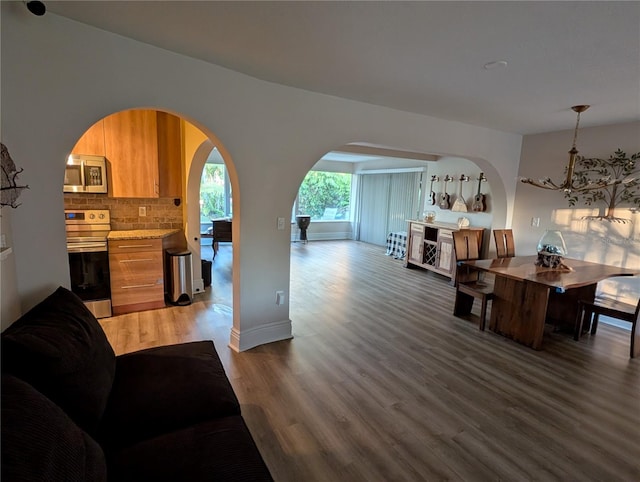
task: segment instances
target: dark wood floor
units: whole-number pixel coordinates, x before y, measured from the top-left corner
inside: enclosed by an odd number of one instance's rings
[[[238,397],[247,423],[276,481],[429,481],[438,480],[495,481],[555,480],[570,481],[640,481],[640,359],[628,359],[629,331],[601,324],[597,335],[574,342],[570,333],[546,333],[542,352],[531,350],[488,331],[481,333],[473,322],[452,317],[454,290],[443,277],[420,270],[407,270],[400,261],[384,256],[384,248],[352,241],[292,243],[290,309],[294,338],[236,354],[227,347],[232,320],[229,296],[213,276],[213,289],[191,305],[120,316],[101,321],[117,353],[182,341],[213,338]],[[223,257],[216,258],[215,268],[223,275]]]

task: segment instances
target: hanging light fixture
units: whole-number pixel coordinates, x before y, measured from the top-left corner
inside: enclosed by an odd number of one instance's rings
[[[574,175],[578,153],[576,146],[580,117],[580,114],[588,109],[590,105],[578,105],[571,108],[577,114],[577,118],[574,132],[572,148],[569,152],[569,163],[566,169],[566,178],[561,184],[557,184],[548,177],[543,179],[535,180],[528,178],[522,178],[521,182],[545,189],[561,191],[567,193],[605,188],[620,181],[607,177],[596,180],[584,179],[575,179]]]

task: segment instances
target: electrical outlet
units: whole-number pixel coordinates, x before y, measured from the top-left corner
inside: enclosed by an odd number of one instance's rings
[[[278,217],[277,220],[277,229],[280,230],[284,230],[285,228],[285,218],[283,217]]]
[[[533,217],[531,220],[531,226],[534,227],[539,227],[540,223],[540,218],[538,217]]]
[[[141,217],[145,217],[147,215],[146,208],[147,207],[141,206],[139,208],[139,216]]]
[[[283,305],[285,302],[285,292],[283,291],[276,291],[276,305]]]
[[[0,236],[0,246],[1,248],[5,248],[7,247],[6,240],[6,236],[7,235],[3,234],[1,235]]]

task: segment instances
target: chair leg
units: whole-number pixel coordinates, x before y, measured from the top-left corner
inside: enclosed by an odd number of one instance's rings
[[[579,341],[582,331],[585,312],[583,305],[579,301],[578,309],[574,329],[574,341]]]
[[[591,334],[594,335],[596,334],[599,318],[599,313],[593,313],[593,320],[592,318],[591,327]],[[589,313],[591,317],[592,313],[591,313]]]
[[[470,314],[472,309],[474,298],[471,296],[456,290],[455,300],[454,305],[454,316],[462,316]]]
[[[640,355],[640,332],[636,331],[637,325],[637,320],[632,322],[631,338],[630,343],[630,357],[633,358]]]
[[[483,331],[485,330],[486,318],[486,313],[487,309],[488,301],[486,297],[481,298],[482,305],[481,303],[481,309],[479,327],[480,330]]]

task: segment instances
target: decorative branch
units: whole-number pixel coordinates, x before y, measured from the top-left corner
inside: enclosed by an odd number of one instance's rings
[[[23,190],[30,187],[27,185],[19,185],[17,179],[18,175],[23,172],[22,167],[18,170],[8,151],[7,147],[2,143],[0,143],[0,161],[1,175],[0,198],[0,206],[9,206],[16,209],[20,204],[16,203],[17,200]]]
[[[609,182],[614,181],[613,183],[605,187],[594,186],[594,188],[581,191],[567,192],[565,194],[570,206],[575,206],[579,200],[589,206],[599,203],[607,204],[606,216],[588,216],[587,219],[594,219],[625,223],[629,220],[615,217],[615,207],[621,203],[630,204],[640,206],[640,169],[636,169],[636,162],[640,157],[640,152],[634,154],[629,157],[621,149],[617,149],[608,159],[578,157],[576,163],[575,177],[580,185],[585,185],[597,179],[605,179]]]

